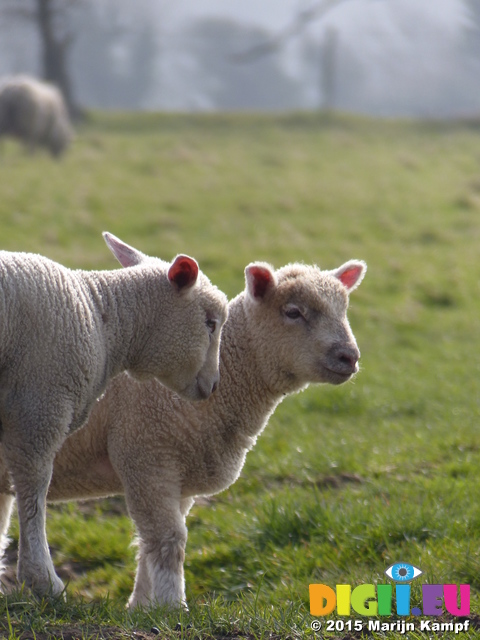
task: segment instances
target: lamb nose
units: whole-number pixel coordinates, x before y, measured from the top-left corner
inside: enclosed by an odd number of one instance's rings
[[[218,386],[218,382],[216,380],[213,384],[212,388],[212,392],[213,394],[216,390]]]
[[[339,360],[344,364],[348,365],[352,370],[353,371],[356,369],[357,363],[359,359],[359,354],[351,352],[342,352],[339,356]]]

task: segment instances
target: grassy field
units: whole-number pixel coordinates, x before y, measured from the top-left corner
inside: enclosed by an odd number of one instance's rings
[[[480,202],[480,127],[464,124],[393,123],[303,115],[277,116],[224,116],[96,115],[80,129],[74,146],[61,164],[42,154],[29,158],[13,143],[7,143],[0,158],[0,244],[3,249],[39,252],[75,268],[115,268],[115,264],[100,234],[107,229],[146,252],[168,259],[180,251],[194,255],[210,278],[231,297],[243,289],[243,268],[253,260],[267,260],[277,268],[292,260],[333,268],[351,258],[365,259],[369,269],[363,285],[352,296],[349,317],[362,354],[362,368],[355,381],[341,387],[315,387],[283,401],[251,454],[238,482],[226,492],[195,505],[187,522],[186,581],[190,612],[147,611],[128,614],[122,609],[132,588],[135,566],[134,533],[121,498],[50,508],[48,535],[56,567],[68,584],[67,603],[34,602],[24,593],[0,599],[0,628],[9,637],[154,637],[151,628],[159,628],[161,638],[249,638],[358,637],[346,629],[315,634],[310,627],[308,585],[315,582],[330,585],[387,582],[383,572],[395,561],[409,562],[425,572],[413,585],[412,607],[419,604],[421,583],[469,583],[472,589],[473,629],[459,635],[439,633],[439,638],[480,637]],[[14,558],[18,528],[14,521],[8,558]],[[436,638],[437,633],[415,630],[408,638]],[[373,637],[404,638],[397,631]]]

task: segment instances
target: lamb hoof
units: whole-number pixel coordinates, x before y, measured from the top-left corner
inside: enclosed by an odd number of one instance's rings
[[[18,575],[18,582],[22,584],[38,597],[42,597],[44,596],[57,598],[61,597],[65,598],[65,587],[61,579],[54,574],[52,575],[48,575],[43,579],[38,575],[34,577]]]

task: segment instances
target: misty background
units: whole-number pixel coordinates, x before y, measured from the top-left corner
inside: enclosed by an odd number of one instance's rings
[[[330,109],[382,116],[445,117],[471,117],[480,114],[480,0],[326,0],[320,1],[280,0],[168,0],[0,0],[0,74],[27,73],[53,80],[62,87],[70,104],[83,108],[181,111]]]

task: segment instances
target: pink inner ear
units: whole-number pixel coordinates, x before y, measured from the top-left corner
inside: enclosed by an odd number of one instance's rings
[[[121,246],[116,248],[115,255],[120,263],[124,267],[129,267],[137,265],[140,262],[138,254],[133,251],[130,248]]]
[[[198,266],[195,260],[187,256],[178,256],[168,271],[169,280],[176,285],[179,290],[183,288],[193,286],[197,280],[198,274]]]
[[[262,298],[273,281],[271,273],[267,270],[261,267],[256,267],[254,266],[250,268],[249,272],[253,286],[253,296]]]
[[[125,268],[137,265],[142,262],[143,254],[132,247],[124,243],[110,233],[104,233],[104,237],[105,241],[112,252],[121,265]]]
[[[348,289],[352,288],[356,283],[362,272],[362,268],[360,266],[356,266],[350,268],[346,270],[337,277],[342,283]]]

